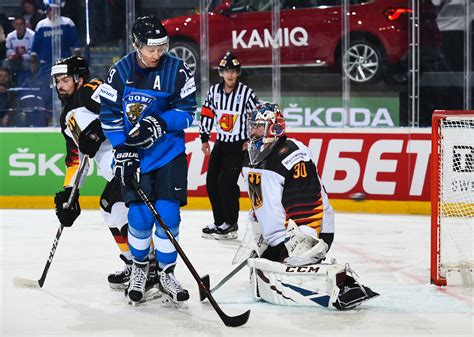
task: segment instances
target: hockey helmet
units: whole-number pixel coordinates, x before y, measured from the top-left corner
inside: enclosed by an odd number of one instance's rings
[[[75,82],[77,83],[81,77],[86,81],[89,75],[89,68],[87,63],[82,57],[78,56],[73,56],[58,60],[55,64],[51,69],[51,75],[54,81],[56,80],[56,76],[61,75],[73,76]]]
[[[166,45],[166,49],[169,42],[168,34],[165,28],[157,17],[153,15],[148,16],[144,16],[137,19],[132,28],[132,41],[133,45],[136,49],[140,49],[143,46],[159,46]]]
[[[241,73],[241,64],[238,58],[230,51],[228,51],[224,56],[220,62],[219,65],[219,75],[222,76],[225,69],[226,70],[236,69],[238,75],[242,74]]]
[[[271,152],[275,144],[277,139],[285,135],[285,120],[279,105],[275,103],[264,102],[258,105],[251,111],[249,113],[247,121],[250,134],[250,143],[248,149],[251,164],[253,165],[257,164],[267,157]]]
[[[65,5],[65,0],[59,0],[61,1],[55,0],[43,0],[43,3],[46,8],[46,9],[50,9],[55,7],[57,8],[66,6]]]

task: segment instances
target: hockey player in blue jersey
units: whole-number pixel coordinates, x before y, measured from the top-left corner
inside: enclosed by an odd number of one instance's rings
[[[173,275],[178,252],[157,223],[153,233],[154,217],[136,193],[131,183],[136,178],[173,234],[178,240],[180,219],[180,207],[187,203],[187,163],[185,149],[184,130],[192,124],[196,108],[195,84],[192,72],[182,60],[168,54],[168,34],[159,20],[154,16],[145,16],[137,19],[132,29],[132,39],[135,50],[112,66],[105,83],[99,88],[102,99],[100,118],[104,132],[114,148],[115,155],[114,174],[121,180],[124,199],[129,208],[128,218],[129,222],[128,240],[133,259],[132,274],[128,291],[128,296],[131,301],[137,303],[143,299],[149,268],[147,257],[152,237],[154,244],[159,273],[159,287],[164,296],[176,303],[181,303],[189,298],[188,291],[183,288]]]

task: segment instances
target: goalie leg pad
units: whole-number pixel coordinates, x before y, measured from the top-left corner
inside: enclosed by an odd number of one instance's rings
[[[267,249],[268,245],[264,241],[263,236],[261,232],[259,224],[255,218],[253,211],[250,211],[248,217],[246,225],[246,231],[240,245],[237,250],[235,254],[233,259],[232,264],[239,264],[250,257],[254,251],[256,252],[258,257],[262,256],[262,253]]]
[[[251,284],[254,288],[254,297],[273,304],[292,306],[307,306],[328,307],[330,303],[330,292],[328,292],[327,271],[329,264],[315,264],[304,266],[294,267],[264,259],[248,259],[248,264],[251,269]]]
[[[346,265],[323,263],[300,266],[292,266],[259,258],[248,260],[248,264],[251,269],[251,283],[255,298],[263,300],[272,304],[294,306],[321,306],[341,310],[351,310],[366,301],[379,295],[367,287],[361,284],[358,277],[346,263]]]

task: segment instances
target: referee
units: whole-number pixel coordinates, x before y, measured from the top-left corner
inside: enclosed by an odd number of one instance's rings
[[[224,79],[219,83],[211,86],[201,110],[200,127],[200,136],[202,143],[202,150],[205,156],[210,155],[206,180],[206,185],[213,212],[214,222],[203,228],[202,233],[202,238],[229,239],[237,239],[240,188],[237,183],[239,175],[241,171],[248,138],[248,133],[246,120],[248,111],[253,110],[258,103],[258,99],[251,88],[238,81],[241,71],[240,61],[234,56],[232,52],[228,51],[220,62],[219,67],[219,75]],[[211,152],[208,138],[215,122],[217,133],[217,140]]]

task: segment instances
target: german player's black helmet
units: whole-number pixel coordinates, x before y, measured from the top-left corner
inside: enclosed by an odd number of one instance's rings
[[[134,24],[132,28],[132,41],[135,48],[139,48],[145,45],[152,46],[159,46],[163,45],[168,44],[169,41],[168,34],[165,28],[157,17],[153,15],[147,16],[139,17]]]
[[[239,76],[241,72],[241,64],[238,58],[230,51],[228,51],[224,56],[220,62],[219,65],[219,74],[222,76],[224,70],[228,70],[235,69],[237,72]]]
[[[87,63],[82,57],[78,56],[73,56],[61,59],[57,61],[51,70],[51,75],[54,80],[57,75],[66,75],[74,77],[75,82],[79,81],[79,77],[83,77],[85,82],[88,78],[89,74],[89,68]]]

